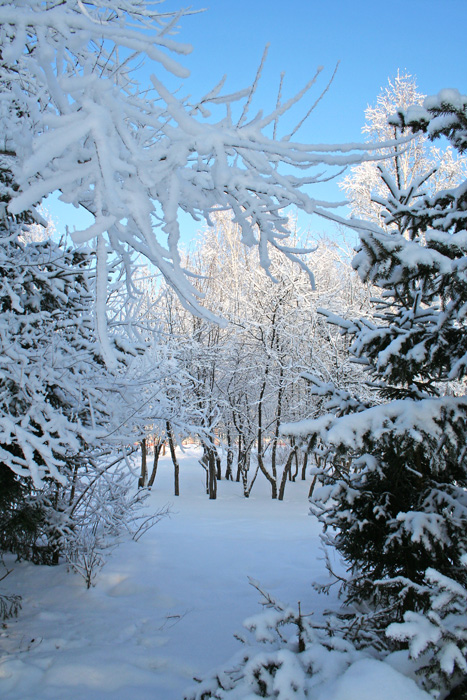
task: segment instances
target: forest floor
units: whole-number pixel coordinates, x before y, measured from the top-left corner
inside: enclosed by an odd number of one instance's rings
[[[114,550],[96,578],[95,586],[87,591],[83,579],[63,565],[52,568],[7,560],[14,570],[1,584],[3,592],[16,592],[22,596],[22,609],[17,619],[7,621],[0,633],[0,698],[10,700],[182,700],[185,691],[210,670],[225,663],[241,646],[233,634],[242,631],[242,620],[260,611],[258,591],[248,584],[250,576],[275,597],[296,606],[299,600],[303,609],[318,614],[331,603],[329,597],[319,595],[311,586],[312,581],[325,579],[326,573],[319,546],[320,525],[308,513],[307,496],[310,482],[288,483],[284,502],[272,501],[266,480],[258,478],[249,499],[243,498],[241,484],[220,481],[217,500],[208,500],[204,487],[204,473],[198,462],[200,451],[189,447],[181,457],[180,497],[174,498],[172,466],[169,457],[162,458],[149,502],[154,511],[170,503],[171,516],[163,519],[136,542],[128,541]],[[412,695],[387,695],[387,686],[381,694],[371,681],[363,693],[360,678],[355,686],[358,698],[411,700]],[[340,700],[338,693],[326,696]]]

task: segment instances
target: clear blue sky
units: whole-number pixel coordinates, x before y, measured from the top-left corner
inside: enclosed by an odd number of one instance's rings
[[[276,0],[192,0],[188,6],[194,10],[206,8],[205,12],[183,18],[177,39],[193,44],[193,52],[179,61],[191,71],[190,79],[184,81],[181,93],[199,97],[215,85],[224,74],[228,75],[225,91],[231,92],[249,85],[253,79],[266,42],[270,44],[269,55],[255,106],[270,109],[274,107],[280,72],[285,71],[285,96],[291,96],[307,82],[320,64],[324,70],[306,105],[310,106],[331,75],[338,60],[340,65],[333,85],[299,134],[300,140],[310,143],[360,141],[365,107],[373,103],[387,79],[401,69],[415,75],[421,92],[431,94],[445,87],[457,87],[464,95],[467,91],[467,43],[465,39],[465,27],[467,23],[467,0],[284,0],[280,2]],[[166,0],[160,11],[181,8],[180,0]]]
[[[301,137],[308,142],[359,140],[366,106],[373,102],[389,76],[394,76],[398,69],[406,69],[416,77],[421,91],[430,95],[445,87],[456,87],[464,94],[467,90],[467,43],[465,37],[467,18],[467,0],[282,0],[212,0],[206,4],[199,0],[194,0],[189,4],[192,9],[206,8],[206,12],[184,18],[180,38],[193,44],[194,50],[183,62],[193,73],[186,85],[202,91],[215,84],[225,72],[228,77],[227,88],[233,90],[247,85],[254,75],[265,44],[269,42],[271,46],[263,83],[263,94],[268,106],[273,106],[279,74],[285,70],[287,91],[291,94],[302,86],[314,73],[318,65],[324,65],[323,77],[328,78],[339,60],[340,66],[332,87]],[[179,7],[177,0],[169,0],[165,7]]]

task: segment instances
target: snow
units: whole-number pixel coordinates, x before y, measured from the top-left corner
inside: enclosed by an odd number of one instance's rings
[[[345,673],[333,683],[325,687],[321,693],[317,696],[317,700],[427,700],[431,697],[419,688],[413,680],[402,675],[386,663],[371,659],[363,659],[352,664]]]
[[[411,438],[419,442],[423,441],[425,435],[439,436],[443,432],[438,423],[442,411],[450,412],[453,417],[463,410],[467,400],[465,397],[447,397],[416,401],[409,399],[394,400],[390,403],[372,407],[359,413],[351,414],[338,418],[328,414],[315,419],[306,419],[293,423],[281,424],[281,434],[298,438],[308,436],[314,433],[318,434],[329,443],[335,445],[343,445],[350,449],[358,449],[364,446],[365,437],[371,434],[375,440],[388,433],[400,436],[410,433]]]
[[[445,88],[440,90],[436,96],[435,95],[425,98],[424,103],[425,110],[432,110],[437,108],[441,105],[448,105],[453,107],[456,109],[461,110],[465,108],[466,101],[466,97],[460,94],[459,90],[454,88]]]
[[[180,498],[173,498],[173,469],[169,457],[162,457],[150,501],[154,510],[171,501],[173,514],[159,523],[139,541],[125,543],[116,550],[98,576],[96,586],[87,591],[81,577],[66,572],[66,567],[36,567],[28,563],[14,564],[14,571],[2,584],[2,590],[13,590],[23,596],[23,608],[17,620],[8,622],[0,637],[0,697],[4,700],[42,700],[56,698],[71,700],[129,700],[181,700],[184,690],[194,684],[192,679],[227,661],[241,646],[232,634],[242,631],[242,620],[259,610],[257,592],[248,583],[247,575],[257,578],[267,590],[283,599],[312,601],[311,580],[324,575],[324,563],[312,555],[318,546],[319,525],[308,515],[307,492],[310,481],[287,485],[284,502],[272,502],[268,482],[258,479],[249,499],[242,497],[241,484],[219,482],[219,500],[209,501],[204,491],[204,472],[197,462],[202,453],[190,448],[181,459]],[[328,605],[326,597],[320,604]]]
[[[41,0],[11,3],[0,0],[0,42],[6,62],[3,79],[8,88],[3,92],[1,121],[8,136],[8,149],[15,153],[13,168],[17,186],[8,205],[9,212],[17,215],[58,190],[62,201],[87,210],[95,220],[71,237],[79,245],[103,235],[124,277],[128,271],[128,252],[143,255],[155,266],[194,314],[216,322],[216,318],[203,307],[190,273],[181,263],[180,226],[182,214],[209,224],[213,211],[231,211],[246,244],[258,247],[261,262],[267,273],[271,262],[268,250],[278,250],[313,277],[300,252],[294,246],[286,212],[290,205],[341,224],[346,221],[333,212],[345,202],[326,202],[314,197],[313,186],[335,176],[340,167],[379,159],[379,150],[395,143],[305,144],[292,139],[313,110],[304,109],[305,115],[291,131],[276,130],[283,117],[309,94],[319,73],[291,98],[278,101],[268,112],[250,113],[266,55],[266,51],[252,86],[233,95],[220,95],[224,81],[208,91],[201,103],[193,104],[188,96],[173,94],[160,75],[163,68],[179,78],[189,78],[189,71],[176,61],[192,49],[172,38],[181,19],[192,11],[159,12],[159,2],[128,0],[113,2],[70,0],[46,8]]]
[[[8,560],[14,570],[2,584],[2,591],[11,590],[23,596],[23,608],[17,620],[8,621],[0,636],[0,695],[3,700],[106,700],[178,700],[195,684],[192,677],[201,678],[213,668],[225,665],[242,647],[232,634],[242,632],[241,622],[259,611],[257,591],[248,585],[248,575],[259,581],[270,594],[318,614],[333,601],[312,591],[311,581],[325,577],[325,567],[319,552],[319,524],[308,513],[307,493],[310,482],[288,483],[284,502],[271,501],[267,481],[258,479],[249,499],[243,498],[240,484],[220,481],[218,499],[210,502],[204,492],[204,473],[197,461],[202,452],[193,447],[179,455],[181,468],[181,497],[172,497],[173,474],[169,456],[162,457],[151,498],[151,507],[156,509],[171,501],[172,513],[137,542],[129,541],[115,550],[97,577],[95,587],[87,591],[80,576],[66,572],[66,566],[40,567]],[[384,663],[367,659],[353,663],[340,678],[329,680],[313,689],[312,700],[427,700],[429,696],[417,688],[414,682]],[[285,677],[276,681],[285,687],[292,679]]]

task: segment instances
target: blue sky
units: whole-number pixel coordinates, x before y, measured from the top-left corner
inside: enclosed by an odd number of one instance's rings
[[[324,70],[303,108],[310,106],[333,73],[336,63],[341,61],[333,85],[298,135],[303,142],[314,143],[360,141],[366,105],[374,103],[382,87],[400,69],[415,75],[421,92],[431,94],[445,87],[457,87],[464,95],[467,91],[467,43],[464,38],[467,18],[467,0],[394,0],[390,2],[378,0],[213,0],[207,2],[192,0],[188,6],[195,11],[206,7],[206,11],[183,18],[177,39],[193,44],[193,52],[179,61],[191,71],[191,77],[183,82],[181,93],[199,97],[216,84],[223,75],[227,74],[226,91],[231,92],[248,86],[253,79],[265,45],[270,44],[269,55],[255,103],[256,108],[272,109],[275,103],[280,72],[285,71],[285,96],[291,96],[311,78],[319,64]],[[166,0],[160,11],[181,8],[179,0]],[[170,83],[175,87],[181,84],[176,80]],[[188,235],[193,234],[194,228],[189,227]],[[54,215],[61,212],[53,206]],[[336,187],[336,199],[340,197]]]
[[[286,72],[286,88],[291,94],[302,86],[314,73],[318,65],[324,65],[323,78],[330,77],[338,60],[340,65],[332,87],[302,134],[303,140],[316,142],[333,141],[351,141],[359,139],[366,106],[373,102],[389,76],[394,76],[398,69],[407,70],[416,76],[421,92],[431,94],[445,87],[456,87],[462,92],[467,92],[467,44],[465,40],[465,24],[467,20],[467,0],[372,0],[240,0],[213,0],[209,3],[193,0],[189,5],[194,9],[206,7],[206,12],[184,18],[180,38],[193,44],[194,50],[183,62],[193,73],[187,84],[201,92],[215,84],[225,72],[228,77],[227,88],[233,90],[247,85],[254,75],[265,44],[270,43],[269,55],[263,81],[263,94],[269,106],[273,106],[280,71]],[[178,3],[170,1],[165,5],[176,7]]]

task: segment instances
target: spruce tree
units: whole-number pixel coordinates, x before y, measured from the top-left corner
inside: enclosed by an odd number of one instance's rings
[[[99,444],[91,422],[99,418],[104,425],[107,413],[105,394],[95,384],[103,385],[105,369],[93,335],[90,254],[84,251],[67,250],[51,240],[25,244],[23,238],[28,226],[40,219],[33,209],[16,216],[8,213],[7,206],[15,186],[11,168],[13,157],[3,154],[0,163],[0,335],[0,552],[12,551],[19,557],[39,563],[55,563],[67,527],[63,500],[65,486],[69,487],[76,474],[77,465],[83,463],[83,457]]]
[[[326,540],[340,551],[348,570],[343,589],[354,638],[362,644],[369,642],[360,625],[379,637],[379,644],[409,642],[411,656],[422,656],[423,680],[429,688],[453,688],[467,671],[467,568],[467,397],[464,390],[467,361],[467,183],[429,195],[424,189],[433,171],[428,172],[402,190],[382,166],[379,171],[387,189],[387,197],[377,199],[385,209],[385,231],[370,223],[358,223],[361,244],[353,263],[362,277],[380,289],[373,319],[348,322],[326,313],[328,320],[353,337],[352,352],[356,361],[366,365],[374,392],[372,406],[316,380],[313,391],[322,396],[327,395],[334,411],[315,420],[287,426],[283,431],[330,458],[331,468],[322,473],[323,487],[313,496],[312,509],[325,526]],[[467,150],[467,98],[450,89],[395,118],[400,127],[424,130],[432,138],[444,133],[459,152]]]

